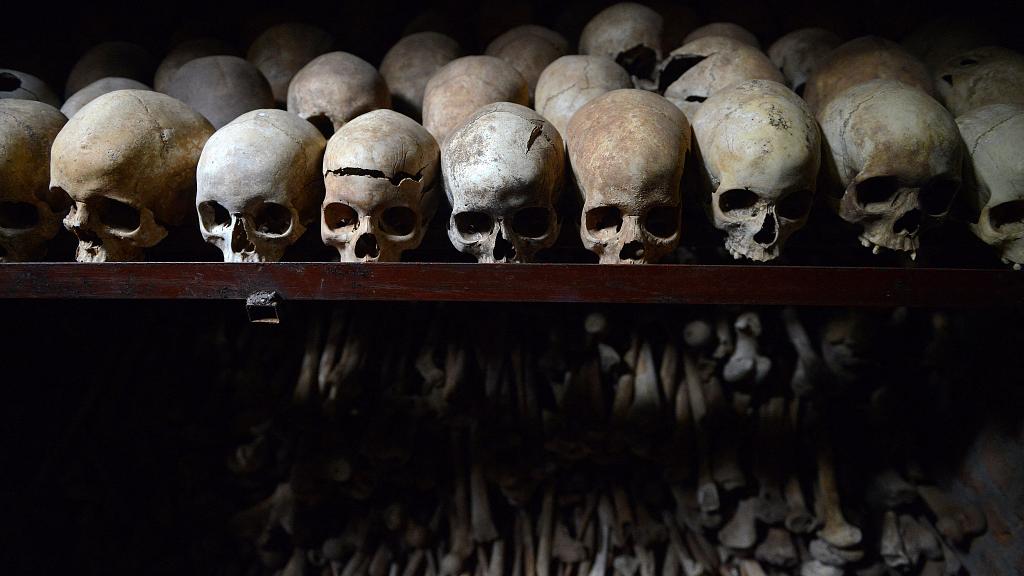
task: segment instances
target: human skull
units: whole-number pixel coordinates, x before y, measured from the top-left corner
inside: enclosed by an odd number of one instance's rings
[[[456,59],[441,68],[428,82],[425,90],[423,104],[423,125],[443,147],[445,139],[471,115],[484,105],[502,101],[528,105],[529,91],[526,81],[518,71],[505,61],[495,57],[486,56],[468,56]]]
[[[544,27],[535,25],[524,25],[512,29],[494,39],[487,47],[485,54],[503,59],[519,71],[527,82],[532,100],[539,77],[545,68],[558,58],[569,53],[569,42],[561,35],[554,31]]]
[[[823,160],[837,196],[842,191],[835,207],[842,218],[863,228],[860,238],[862,244],[877,253],[883,248],[910,252],[913,257],[919,246],[919,232],[924,224],[943,220],[961,183],[962,142],[954,118],[935,100],[920,90],[895,80],[874,80],[855,86],[834,97],[817,115],[829,151]]]
[[[311,122],[328,137],[353,118],[370,111],[391,106],[390,92],[383,78],[372,65],[358,57],[345,52],[331,52],[319,56],[312,60],[295,75],[288,89],[288,110]]]
[[[249,111],[274,107],[275,103],[271,87],[267,80],[253,64],[239,57],[222,55],[196,58],[181,66],[170,81],[166,91],[168,95],[180,100],[205,117],[217,130]]]
[[[828,54],[808,76],[803,97],[816,113],[824,109],[830,100],[849,88],[871,80],[880,79],[897,80],[916,88],[931,96],[935,95],[931,76],[924,64],[894,42],[874,36],[863,36],[840,45]]]
[[[120,77],[133,79],[142,82],[147,82],[152,78],[153,64],[150,54],[145,48],[134,43],[114,41],[101,43],[93,47],[80,57],[70,72],[66,82],[65,97],[69,97],[88,85],[99,79],[109,77]]]
[[[608,92],[588,102],[572,117],[567,130],[567,147],[573,175],[584,202],[579,229],[584,246],[597,254],[601,263],[655,263],[676,247],[680,239],[681,205],[680,183],[690,142],[690,126],[685,116],[671,103],[656,94],[634,88]]]
[[[650,78],[661,60],[663,24],[662,16],[647,6],[630,2],[622,2],[611,6],[601,11],[588,22],[581,33],[579,44],[579,54],[602,56],[614,60],[634,76],[640,79]]]
[[[781,83],[786,82],[781,73],[761,51],[735,39],[721,36],[707,36],[686,44],[672,52],[661,65],[658,77],[659,88],[666,98],[686,114],[688,119],[692,118],[706,99],[722,89],[747,80],[756,79],[770,80]]]
[[[68,98],[60,109],[65,116],[70,119],[84,106],[96,98],[104,94],[118,90],[151,90],[148,86],[138,81],[126,78],[112,77],[100,79],[86,86]]]
[[[1024,55],[1008,49],[992,46],[987,46],[964,52],[949,59],[938,70],[934,79],[941,99],[949,110],[957,117],[977,108],[993,104],[1024,104]]]
[[[756,49],[760,50],[760,44],[755,35],[746,29],[739,25],[731,22],[714,22],[698,27],[685,36],[682,42],[682,45],[692,42],[701,38],[713,36],[719,36],[731,38]]]
[[[531,262],[538,251],[551,246],[557,238],[559,226],[555,205],[564,180],[565,147],[560,135],[553,125],[533,110],[517,104],[502,102],[484,106],[471,115],[451,136],[442,148],[442,170],[446,192],[453,211],[448,226],[450,242],[460,251],[474,256],[478,262]]]
[[[980,218],[970,227],[976,236],[999,251],[1003,261],[1019,271],[1024,263],[1024,157],[1021,153],[1024,142],[1024,105],[995,104],[978,108],[956,119],[966,147],[973,173],[971,184],[965,191],[980,210]]]
[[[993,43],[993,34],[991,30],[986,30],[976,21],[958,16],[954,17],[945,17],[927,22],[918,27],[902,40],[901,45],[909,52],[919,59],[931,70],[936,70],[951,58],[966,51]]]
[[[0,262],[30,261],[45,255],[46,243],[58,233],[67,198],[49,195],[50,150],[54,139],[67,119],[53,107],[41,102],[17,99],[0,99]]]
[[[208,121],[181,102],[169,96],[151,91],[122,90],[105,94],[89,103],[67,123],[54,140],[51,155],[51,194],[68,194],[74,203],[63,224],[79,238],[76,260],[86,262],[137,260],[142,259],[142,249],[154,246],[167,235],[166,225],[180,225],[189,214],[195,197],[197,163],[204,144],[214,130]]]
[[[418,247],[437,206],[440,163],[439,148],[434,138],[420,124],[397,112],[382,109],[363,114],[345,125],[329,140],[323,163],[323,177],[326,182],[326,194],[321,213],[321,237],[324,243],[337,249],[342,262],[399,261],[403,251]]]
[[[416,120],[421,119],[424,93],[428,81],[440,68],[461,55],[462,51],[458,43],[450,37],[441,33],[428,31],[411,34],[402,38],[385,55],[380,66],[380,72],[390,91],[394,109]]]
[[[166,93],[171,80],[179,69],[185,64],[194,59],[207,56],[224,55],[236,56],[236,49],[224,41],[216,38],[205,37],[186,40],[178,44],[171,49],[158,66],[154,76],[153,86],[156,91]]]
[[[270,27],[254,40],[247,51],[247,59],[257,67],[270,83],[275,100],[281,105],[286,104],[289,85],[295,74],[304,66],[316,57],[329,51],[334,42],[334,38],[321,28],[301,23],[292,22],[280,24]]]
[[[42,80],[33,75],[15,70],[0,68],[0,99],[20,99],[38,101],[54,107],[60,107],[60,100]]]
[[[616,63],[604,57],[584,55],[568,55],[558,59],[545,68],[537,82],[535,98],[535,109],[545,118],[550,121],[561,134],[565,134],[570,119],[577,110],[595,97],[612,90],[633,87],[629,73]]]
[[[302,236],[309,224],[315,220],[324,189],[320,168],[326,141],[312,125],[291,113],[275,109],[266,109],[247,112],[215,132],[206,143],[198,162],[196,206],[198,212],[200,229],[205,240],[221,249],[225,262],[275,262],[281,259],[286,249]]]
[[[694,134],[703,164],[704,196],[711,204],[711,212],[715,227],[727,233],[726,248],[735,259],[743,257],[758,261],[768,261],[778,257],[787,238],[806,223],[813,198],[820,161],[821,142],[817,122],[804,101],[783,85],[767,80],[751,80],[718,92],[706,101],[693,120]]]
[[[781,70],[787,81],[788,85],[798,94],[802,94],[808,77],[811,72],[828,54],[832,50],[841,44],[840,38],[833,32],[820,28],[803,28],[791,32],[777,39],[768,49],[768,55],[771,61]]]

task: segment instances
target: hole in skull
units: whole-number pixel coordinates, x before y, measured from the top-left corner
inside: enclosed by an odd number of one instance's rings
[[[649,78],[653,73],[657,60],[654,50],[644,45],[639,45],[619,53],[616,58],[616,62],[624,68],[632,75],[642,78]]]
[[[644,246],[640,241],[632,241],[625,244],[620,251],[619,258],[621,260],[639,260],[643,258],[645,253]]]
[[[511,228],[514,232],[525,238],[541,238],[547,233],[549,226],[551,213],[548,209],[541,207],[525,208],[517,212],[512,219]]]
[[[690,95],[685,98],[685,101],[690,102],[703,103],[707,98],[703,96],[695,95]]]
[[[381,216],[380,221],[381,228],[387,235],[402,236],[406,236],[414,232],[416,225],[417,217],[414,211],[407,207],[403,206],[394,206],[385,210]]]
[[[22,83],[20,78],[17,76],[8,72],[0,72],[0,92],[8,92],[16,90],[20,87]]]
[[[378,257],[380,252],[379,245],[375,236],[369,233],[365,233],[360,236],[356,242],[354,249],[355,256],[358,258],[363,258],[367,257],[374,258]]]
[[[996,205],[990,208],[988,214],[990,225],[994,228],[998,228],[1012,224],[1018,224],[1024,222],[1024,200],[1015,200]]]
[[[73,203],[68,193],[60,187],[55,186],[47,189],[45,192],[40,192],[36,194],[37,198],[47,204],[51,210],[56,213],[62,213],[67,211]]]
[[[285,234],[290,230],[292,223],[292,215],[290,210],[286,207],[280,204],[272,202],[265,202],[256,207],[253,214],[253,224],[255,231],[264,234],[276,236],[280,236]]]
[[[801,97],[805,96],[804,95],[805,88],[806,84],[805,83],[801,83],[796,85],[793,89],[796,94]]]
[[[497,262],[514,259],[516,254],[514,245],[505,239],[500,229],[496,237],[493,253],[494,260]]]
[[[753,237],[754,241],[763,246],[770,246],[774,244],[778,238],[778,229],[775,217],[771,212],[767,212],[761,228]]]
[[[141,221],[141,215],[137,209],[127,204],[111,198],[103,197],[98,200],[94,210],[96,212],[101,223],[113,229],[125,232],[130,232],[139,228]]]
[[[351,227],[355,226],[358,220],[358,216],[354,209],[347,205],[335,202],[326,206],[323,211],[325,224],[329,229],[334,230]]]
[[[806,216],[812,206],[813,194],[810,190],[798,190],[788,194],[777,203],[776,208],[776,214],[780,217],[789,220],[798,220]]]
[[[960,66],[972,66],[978,64],[978,60],[971,58],[965,58],[960,61]]]
[[[39,215],[36,206],[28,203],[20,202],[0,202],[0,228],[13,229],[28,229],[33,227],[39,222]]]
[[[732,211],[751,208],[756,204],[759,198],[754,192],[744,189],[732,189],[724,192],[720,195],[718,203],[720,209],[724,214]]]
[[[941,79],[945,82],[950,86],[953,86],[953,76],[950,74],[946,74],[941,77]]]
[[[317,115],[309,117],[307,120],[326,138],[329,139],[334,133],[334,129],[332,121],[325,115]]]
[[[921,190],[919,198],[920,206],[924,213],[933,216],[939,216],[946,213],[949,209],[959,187],[959,182],[953,179],[941,176],[932,180],[924,186]]]
[[[231,217],[227,209],[215,201],[210,200],[200,203],[198,210],[203,227],[207,232],[211,232],[216,228],[229,225],[231,221]]]
[[[659,238],[669,238],[673,236],[678,229],[680,212],[676,208],[669,206],[657,206],[650,209],[646,215],[643,226],[647,232]]]
[[[589,210],[586,214],[586,228],[592,235],[600,240],[607,240],[611,238],[620,231],[623,223],[622,215],[619,209],[614,206],[601,206]]]
[[[898,234],[904,234],[912,236],[916,234],[920,228],[922,217],[921,211],[915,209],[909,211],[898,219],[893,226],[893,231]]]
[[[899,187],[899,180],[894,176],[879,176],[869,178],[857,183],[854,191],[857,202],[863,206],[870,204],[885,202],[891,199],[896,193]]]
[[[454,220],[456,229],[465,242],[470,243],[477,242],[485,236],[489,234],[493,228],[493,222],[490,216],[481,212],[461,212],[454,215]]]
[[[672,58],[662,71],[659,78],[659,92],[664,93],[670,85],[676,81],[690,69],[695,66],[706,58],[705,56],[692,55]]]

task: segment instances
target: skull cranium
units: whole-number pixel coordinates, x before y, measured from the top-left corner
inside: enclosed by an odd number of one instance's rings
[[[564,134],[571,118],[578,109],[597,96],[612,90],[633,87],[628,72],[613,61],[599,56],[570,55],[561,57],[549,65],[541,74],[536,86],[535,107],[537,111],[554,125],[560,134]]]
[[[372,65],[356,56],[345,52],[331,52],[317,57],[296,73],[288,89],[288,110],[313,123],[325,136],[329,136],[350,120],[364,113],[381,108],[391,108],[390,92],[382,77]]]

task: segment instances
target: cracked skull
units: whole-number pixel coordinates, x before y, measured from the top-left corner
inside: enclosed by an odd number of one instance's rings
[[[539,250],[549,247],[557,238],[559,227],[555,204],[563,183],[565,152],[563,141],[553,125],[531,109],[515,104],[503,102],[489,105],[479,109],[454,132],[442,151],[443,177],[452,212],[448,227],[450,240],[459,251],[475,256],[479,262],[530,262]]]
[[[67,123],[54,140],[51,155],[51,195],[68,194],[74,202],[63,224],[79,238],[76,258],[80,261],[121,261],[142,259],[142,250],[156,245],[167,235],[166,225],[180,225],[191,211],[196,191],[196,168],[203,146],[214,130],[208,121],[176,99],[152,91],[120,90],[103,95],[86,105]]]
[[[1024,105],[995,104],[976,109],[956,119],[966,145],[973,174],[970,185],[965,191],[980,211],[979,220],[970,226],[975,235],[998,250],[1003,261],[1019,271],[1024,263],[1024,157],[1020,154],[1024,143]]]
[[[554,125],[560,134],[564,134],[571,118],[578,109],[597,96],[612,90],[632,87],[632,83],[628,72],[613,61],[599,56],[570,55],[554,60],[541,74],[536,86],[535,109]]]
[[[1008,49],[992,46],[987,46],[963,52],[945,62],[936,74],[935,81],[940,96],[945,105],[956,117],[978,108],[992,104],[1005,104],[1024,105],[1024,55]]]
[[[50,149],[54,139],[66,121],[65,117],[52,106],[40,102],[16,99],[1,99],[0,104],[0,262],[15,261],[27,261],[41,258],[45,253],[46,245],[59,231],[61,218],[67,206],[67,198],[61,195],[51,196],[49,192]]]
[[[714,226],[727,233],[726,248],[735,259],[743,257],[758,261],[767,261],[778,257],[787,238],[806,223],[813,198],[820,161],[820,136],[817,124],[807,105],[793,92],[781,84],[763,80],[751,80],[722,91],[711,97],[700,109],[693,122],[694,136],[703,162],[704,196],[710,199]]]
[[[291,113],[274,109],[247,112],[213,134],[204,147],[197,168],[197,195],[196,200],[200,229],[205,240],[222,250],[225,262],[279,262],[287,248],[300,238],[309,224],[315,221],[323,190],[320,168],[326,141],[312,125]]]
[[[401,114],[390,110],[376,110],[360,116],[344,125],[329,141],[323,163],[323,177],[326,183],[326,194],[321,214],[321,236],[324,243],[337,249],[342,262],[400,261],[402,252],[419,246],[438,201],[439,148],[434,138],[420,124]]]
[[[649,7],[637,3],[623,2],[611,6],[596,14],[584,27],[579,40],[579,53],[585,55],[593,55],[610,58],[627,70],[630,74],[642,80],[651,77],[661,59],[662,49],[663,17]]]
[[[862,226],[861,243],[876,253],[882,248],[911,252],[913,257],[919,246],[919,233],[923,225],[944,219],[961,182],[962,145],[959,132],[952,116],[934,99],[917,89],[895,80],[875,80],[851,88],[835,97],[817,116],[828,148],[824,161],[833,191],[842,196],[835,202],[838,213],[845,221]]]
[[[580,235],[585,247],[597,254],[601,263],[653,263],[672,251],[679,243],[681,220],[681,200],[680,183],[690,142],[690,127],[683,113],[671,103],[657,94],[635,89],[610,91],[590,101],[573,116],[567,131],[568,151],[573,175],[584,202],[580,225]]]

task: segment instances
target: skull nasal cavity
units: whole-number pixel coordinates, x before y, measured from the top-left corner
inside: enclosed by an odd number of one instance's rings
[[[255,250],[254,245],[249,241],[243,222],[237,222],[232,231],[231,240],[231,250],[236,253],[247,252],[251,252]]]
[[[643,258],[645,253],[644,246],[640,241],[632,241],[625,244],[620,251],[619,258],[621,260],[639,260]]]
[[[376,237],[372,234],[367,233],[360,236],[356,243],[354,248],[355,256],[358,258],[367,258],[365,257],[375,258],[379,256],[380,249]]]
[[[777,240],[778,234],[778,228],[773,214],[768,213],[765,218],[761,228],[754,236],[754,240],[758,243],[764,246],[771,246]]]
[[[13,91],[21,87],[21,79],[12,74],[4,72],[5,73],[0,73],[0,91]]]
[[[895,223],[893,229],[895,233],[904,233],[912,235],[916,233],[920,227],[922,219],[922,213],[918,210],[914,209],[901,216]]]
[[[507,241],[499,229],[496,239],[493,252],[494,261],[502,261],[507,259],[511,259],[515,257],[515,249],[514,245]]]

